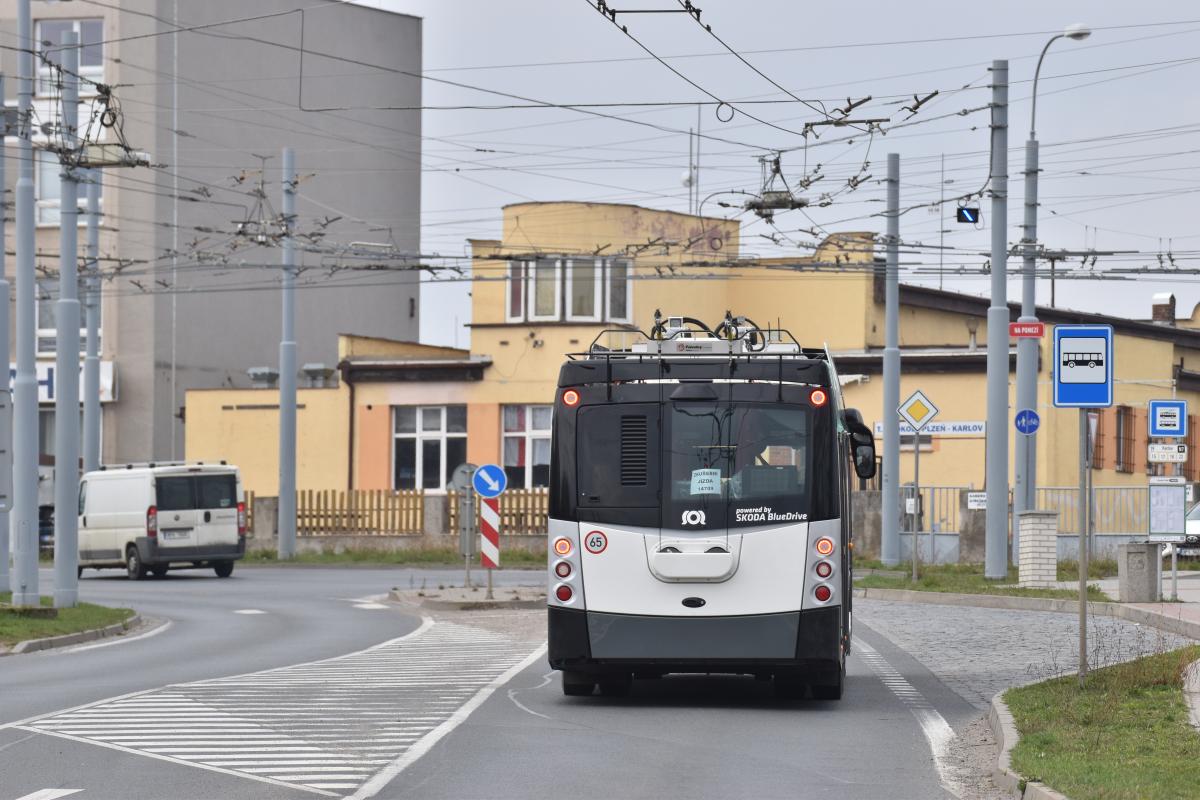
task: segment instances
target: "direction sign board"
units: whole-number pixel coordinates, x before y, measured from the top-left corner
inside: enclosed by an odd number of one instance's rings
[[[1183,438],[1187,436],[1187,404],[1185,400],[1151,400],[1149,404],[1149,435],[1153,437],[1176,438]]]
[[[1148,461],[1152,463],[1185,463],[1187,459],[1187,444],[1172,444],[1150,443],[1148,447]]]
[[[1031,409],[1022,409],[1016,415],[1014,419],[1014,424],[1018,432],[1027,435],[1035,434],[1040,426],[1040,417],[1037,412]]]
[[[1113,328],[1107,325],[1058,325],[1054,328],[1053,401],[1056,407],[1092,408],[1109,407],[1113,404]]]
[[[1187,490],[1186,479],[1181,476],[1156,476],[1150,478],[1149,489],[1149,541],[1154,542],[1168,542],[1181,543],[1185,542],[1187,505],[1186,494]]]
[[[493,464],[486,464],[475,470],[473,478],[473,487],[480,496],[486,498],[493,498],[498,496],[506,490],[507,480],[507,475],[500,466]]]
[[[1039,321],[1030,323],[1014,322],[1009,322],[1009,336],[1012,338],[1043,338],[1045,330],[1045,324]]]
[[[917,390],[897,408],[898,413],[915,431],[919,431],[936,416],[939,410],[922,391]]]

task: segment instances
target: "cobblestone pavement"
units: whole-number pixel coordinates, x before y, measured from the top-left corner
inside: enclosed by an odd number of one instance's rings
[[[1077,669],[1078,619],[1074,614],[904,603],[858,598],[854,599],[854,618],[895,642],[934,673],[939,679],[975,707],[985,711],[996,693],[1015,686]],[[1094,615],[1088,621],[1089,665],[1094,668],[1182,646],[1191,640],[1131,622]]]

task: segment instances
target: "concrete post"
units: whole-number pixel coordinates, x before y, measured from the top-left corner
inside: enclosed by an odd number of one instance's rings
[[[18,108],[19,178],[16,185],[16,305],[17,370],[13,383],[14,424],[14,478],[12,524],[11,528],[14,565],[12,604],[18,607],[39,605],[38,548],[38,428],[39,424],[36,369],[35,202],[33,186],[32,109],[34,86],[33,42],[30,0],[18,0]]]
[[[997,60],[993,62],[991,148],[992,155],[991,168],[991,303],[988,311],[986,469],[987,515],[985,554],[985,577],[992,579],[1007,578],[1008,554],[1008,389],[1009,365],[1007,287],[1007,189],[1008,138],[1007,134],[1008,64],[1006,60]]]
[[[891,152],[888,156],[887,191],[887,240],[885,278],[885,347],[883,357],[884,384],[882,417],[883,424],[881,560],[890,567],[899,564],[900,557],[899,536],[899,455],[900,445],[898,409],[900,402],[900,358],[898,329],[899,321],[898,259],[899,225],[899,155]]]
[[[6,247],[0,247],[0,361],[4,366],[6,377],[4,388],[8,388],[7,372],[10,361],[10,329],[9,325],[10,305],[10,287],[7,278]],[[10,545],[9,512],[7,508],[0,512],[0,592],[11,591],[10,568]],[[6,229],[7,203],[0,203],[0,243],[6,242]],[[0,153],[0,194],[6,185],[6,153]],[[11,459],[12,455],[11,451],[3,456],[11,462],[0,468],[12,470]],[[4,76],[0,74],[0,99],[4,98]],[[9,497],[9,508],[13,498]],[[9,422],[11,427],[11,416]]]
[[[87,267],[84,282],[86,288],[85,301],[86,350],[84,365],[83,444],[83,468],[85,472],[97,469],[100,462],[100,445],[99,346],[100,284],[98,260],[99,250],[99,206],[101,171],[93,169],[88,171],[87,196],[87,234],[86,245]]]
[[[282,157],[282,174],[283,192],[282,209],[284,232],[282,244],[282,332],[280,345],[279,392],[280,401],[279,466],[279,533],[278,556],[281,560],[294,558],[296,550],[296,386],[297,374],[294,323],[294,252],[292,230],[295,212],[295,179],[293,150],[284,147]]]
[[[59,298],[56,305],[55,482],[54,604],[56,608],[75,607],[78,597],[78,499],[80,408],[79,374],[80,370],[80,305],[78,299],[78,183],[75,164],[76,134],[78,126],[78,65],[79,61],[78,34],[70,31],[63,34],[62,119],[59,138],[63,151],[60,155],[61,168]]]

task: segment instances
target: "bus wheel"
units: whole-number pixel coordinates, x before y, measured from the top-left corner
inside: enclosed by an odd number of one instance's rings
[[[817,700],[839,700],[843,697],[845,674],[844,661],[836,673],[835,683],[819,684],[813,684],[811,687],[813,698]]]
[[[585,673],[569,671],[564,671],[562,675],[562,687],[564,695],[571,696],[588,696],[592,695],[596,684],[593,677]]]
[[[632,675],[629,673],[618,673],[616,674],[603,676],[599,682],[599,687],[601,695],[608,697],[623,697],[628,696],[631,690],[632,682]]]

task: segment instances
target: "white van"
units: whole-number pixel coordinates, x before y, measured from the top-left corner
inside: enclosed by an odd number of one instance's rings
[[[126,567],[130,579],[139,580],[151,573],[160,578],[170,569],[212,567],[220,578],[231,576],[235,561],[245,555],[246,512],[238,468],[223,464],[151,464],[141,465],[106,466],[82,476],[79,493],[79,572],[86,568]]]

